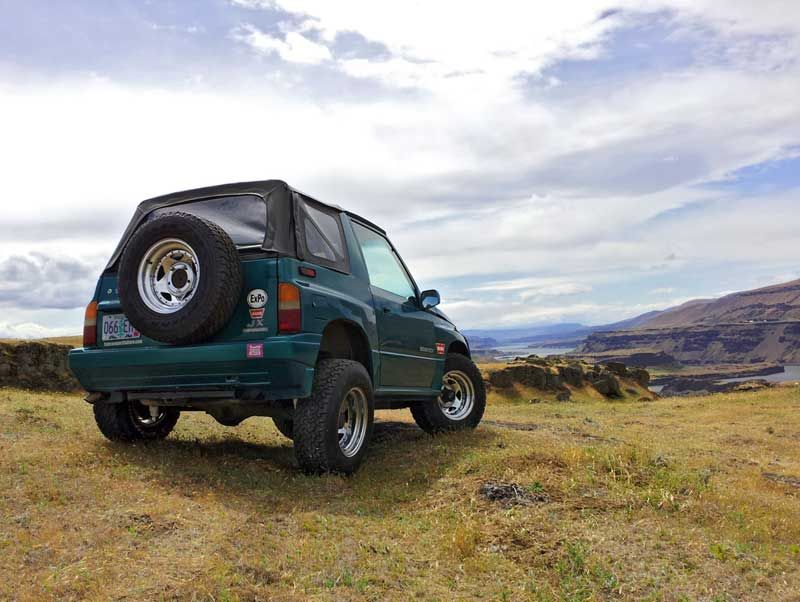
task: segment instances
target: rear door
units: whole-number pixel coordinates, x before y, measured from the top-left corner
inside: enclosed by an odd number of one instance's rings
[[[436,353],[433,323],[428,314],[419,308],[416,288],[396,252],[384,236],[355,222],[353,226],[368,270],[376,314],[381,356],[380,383],[381,387],[408,388],[431,388],[439,358]]]

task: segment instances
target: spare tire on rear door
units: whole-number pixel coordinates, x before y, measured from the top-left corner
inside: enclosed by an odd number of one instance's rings
[[[219,331],[230,319],[240,298],[243,285],[242,268],[236,247],[228,234],[213,222],[185,213],[168,213],[146,222],[132,235],[121,258],[118,276],[119,297],[124,311],[133,326],[146,336],[158,341],[174,344],[193,344],[207,339]]]

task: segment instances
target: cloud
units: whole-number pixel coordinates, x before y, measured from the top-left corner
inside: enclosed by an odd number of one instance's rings
[[[0,261],[0,306],[9,306],[30,309],[70,309],[85,306],[93,293],[100,270],[99,264],[61,255],[53,256],[35,252],[25,255],[12,256]]]
[[[222,24],[192,19],[191,43],[219,44],[219,58],[183,52],[184,46],[153,48],[166,59],[141,67],[148,77],[132,78],[125,68],[132,54],[106,60],[91,76],[83,66],[47,78],[0,71],[0,164],[5,165],[0,266],[20,257],[44,269],[31,250],[53,257],[107,257],[139,200],[165,192],[221,182],[280,177],[320,198],[351,209],[386,227],[419,282],[442,289],[446,308],[464,328],[501,318],[506,325],[563,317],[608,321],[651,305],[640,300],[679,274],[691,274],[711,290],[736,287],[732,274],[755,281],[765,274],[789,273],[800,220],[797,189],[775,189],[756,197],[743,194],[742,168],[795,154],[800,142],[800,106],[797,102],[799,18],[796,3],[715,2],[700,0],[492,4],[274,0],[233,0]],[[625,46],[633,34],[681,48],[682,60],[657,70],[641,66],[637,48]],[[41,290],[28,295],[3,280],[5,303],[64,304]],[[75,305],[97,276],[97,270],[58,289]],[[153,80],[164,63],[175,63],[199,79]],[[723,189],[706,186],[726,179],[732,183]],[[680,286],[681,293],[692,294],[697,286]],[[159,35],[156,41],[166,44],[175,36]],[[562,68],[578,63],[584,72]]]
[[[244,24],[232,33],[234,39],[243,42],[259,53],[268,54],[276,54],[289,63],[318,64],[332,58],[331,52],[325,45],[314,42],[298,32],[290,31],[285,34],[284,39],[270,35],[249,24]]]
[[[29,339],[36,339],[63,336],[76,335],[77,329],[68,327],[62,328],[49,328],[36,323],[28,322],[11,324],[0,320],[0,338]]]

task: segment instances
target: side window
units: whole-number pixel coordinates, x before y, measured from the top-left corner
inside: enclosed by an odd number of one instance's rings
[[[409,278],[399,259],[385,238],[373,231],[358,224],[353,224],[360,247],[365,260],[371,284],[377,287],[405,298],[411,298],[415,297],[414,287]]]
[[[324,265],[346,271],[348,267],[347,259],[339,215],[334,212],[321,209],[301,200],[301,217],[305,248],[309,255]]]

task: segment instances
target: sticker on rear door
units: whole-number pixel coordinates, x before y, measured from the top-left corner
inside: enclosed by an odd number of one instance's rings
[[[248,293],[247,298],[247,302],[249,307],[254,309],[259,308],[263,308],[266,304],[268,300],[268,296],[266,291],[262,289],[253,289]]]
[[[265,332],[268,330],[264,324],[265,306],[268,300],[268,293],[263,289],[252,289],[247,295],[247,301],[249,308],[250,321],[242,331],[246,333],[261,332]]]
[[[445,344],[443,343],[436,343],[436,353],[440,355],[444,355],[445,353]]]
[[[247,350],[246,354],[248,359],[258,359],[264,357],[264,343],[247,343]]]

